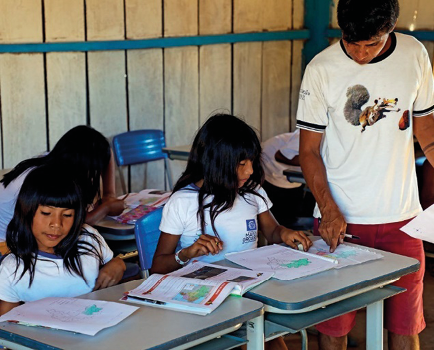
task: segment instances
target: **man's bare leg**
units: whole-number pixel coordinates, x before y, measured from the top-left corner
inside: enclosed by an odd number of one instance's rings
[[[419,336],[417,335],[402,335],[390,332],[388,332],[388,344],[389,350],[420,350]]]
[[[318,334],[319,345],[319,349],[322,350],[346,350],[347,348],[347,337],[346,335],[341,337],[334,337],[323,334],[320,331]]]

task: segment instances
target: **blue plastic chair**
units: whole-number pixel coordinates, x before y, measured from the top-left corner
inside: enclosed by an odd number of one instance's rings
[[[124,177],[120,167],[130,165],[145,163],[162,159],[164,159],[167,178],[169,189],[172,189],[172,178],[167,155],[162,150],[166,145],[163,131],[155,129],[144,129],[142,130],[135,130],[115,135],[112,142],[115,159],[118,166],[123,193],[127,193]]]
[[[149,275],[149,270],[151,267],[153,258],[156,250],[160,235],[159,225],[161,221],[163,208],[160,207],[137,220],[135,224],[135,236],[140,265],[142,272],[142,277],[147,278]]]

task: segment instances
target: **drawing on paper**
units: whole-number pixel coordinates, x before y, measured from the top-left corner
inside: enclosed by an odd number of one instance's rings
[[[331,253],[328,251],[321,248],[316,248],[319,250],[314,254],[318,255],[331,258],[340,259],[346,259],[350,257],[351,256],[357,256],[357,251],[355,250],[349,250],[332,253]]]
[[[308,260],[310,259],[305,258],[289,261],[284,261],[277,258],[271,257],[268,258],[269,262],[266,264],[273,270],[284,269],[299,268],[303,266],[307,266],[312,262]]]
[[[85,315],[91,316],[95,313],[101,312],[102,308],[98,308],[95,304],[93,304],[85,309],[83,313]]]
[[[200,304],[210,293],[212,286],[207,286],[189,283],[187,283],[181,291],[171,299],[173,300],[180,301],[186,302],[185,301],[196,304]]]

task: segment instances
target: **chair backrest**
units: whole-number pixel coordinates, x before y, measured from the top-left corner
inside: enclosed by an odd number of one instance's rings
[[[162,152],[162,148],[166,146],[164,134],[162,130],[152,129],[147,130],[136,130],[123,133],[114,136],[113,141],[113,145],[114,155],[118,166],[137,164],[167,158],[167,154]]]
[[[122,166],[144,163],[164,159],[165,167],[169,189],[172,189],[172,178],[167,154],[162,150],[166,145],[163,131],[156,129],[143,129],[141,130],[136,130],[123,133],[114,136],[112,140],[114,156],[119,169],[119,174],[123,192],[126,193],[126,187],[123,173],[120,168]]]
[[[155,253],[158,242],[160,236],[160,232],[159,227],[161,221],[163,208],[161,207],[147,214],[143,217],[137,220],[135,224],[135,235],[140,265],[143,273],[147,276],[147,272],[150,268],[152,264],[153,257]]]

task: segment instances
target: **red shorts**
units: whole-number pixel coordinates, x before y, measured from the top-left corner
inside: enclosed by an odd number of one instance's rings
[[[392,284],[407,289],[407,291],[385,300],[384,303],[384,327],[391,332],[402,335],[415,335],[421,332],[426,326],[423,314],[423,301],[422,297],[423,289],[423,280],[425,268],[425,260],[422,241],[411,237],[398,229],[404,226],[409,220],[399,222],[386,224],[372,225],[348,224],[346,232],[360,237],[360,240],[349,241],[365,246],[370,247],[414,258],[420,261],[420,269],[416,272],[402,277]],[[340,337],[348,334],[355,324],[356,311],[352,312],[321,323],[316,326],[319,332],[334,337]],[[318,227],[318,219],[315,219],[314,226],[314,234],[319,236]]]

